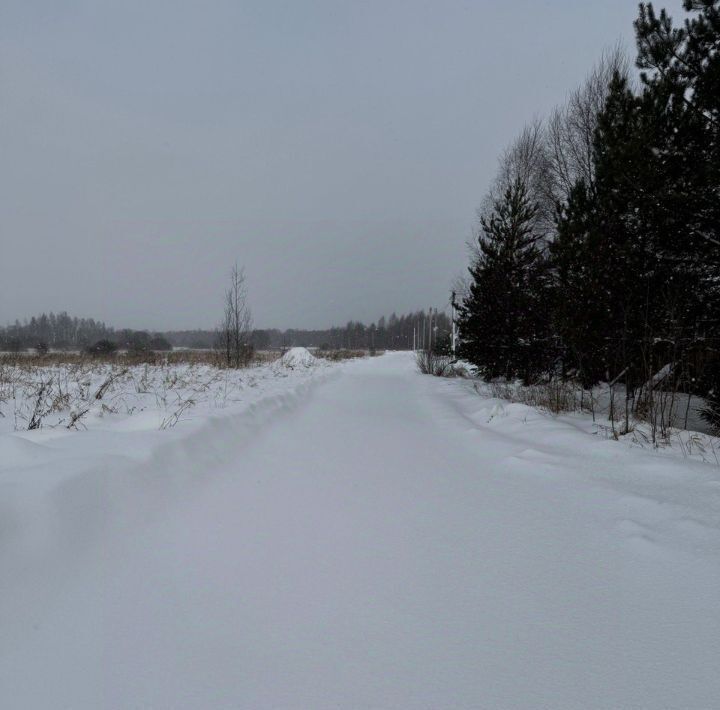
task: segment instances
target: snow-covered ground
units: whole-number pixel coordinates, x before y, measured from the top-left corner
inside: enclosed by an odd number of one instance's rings
[[[275,361],[260,362],[241,370],[219,368],[205,364],[173,363],[129,365],[122,362],[109,363],[90,359],[44,364],[29,358],[26,363],[10,365],[0,363],[0,433],[33,429],[56,429],[81,430],[117,427],[120,421],[131,420],[130,427],[136,429],[172,428],[179,423],[245,403],[253,389],[265,394],[269,383],[290,378],[293,370],[312,369],[327,365],[327,361],[315,359],[305,348],[292,348]]]
[[[583,417],[554,418],[527,407],[478,396],[469,382],[419,376],[409,355],[400,353],[328,367],[300,364],[245,390],[245,399],[221,409],[194,407],[192,416],[164,430],[143,423],[142,414],[106,416],[85,431],[51,430],[0,435],[0,708],[309,708],[344,708],[711,709],[720,704],[720,467],[592,436]]]

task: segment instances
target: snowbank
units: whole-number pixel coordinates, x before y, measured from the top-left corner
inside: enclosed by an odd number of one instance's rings
[[[231,439],[234,446],[245,427],[242,418],[255,425],[263,421],[265,412],[282,409],[299,397],[314,383],[321,381],[338,366],[318,360],[316,368],[277,368],[275,363],[238,370],[189,365],[120,367],[107,365],[7,368],[0,383],[0,487],[9,493],[0,503],[0,515],[14,506],[12,498],[15,488],[23,493],[30,489],[53,490],[86,473],[98,476],[111,470],[122,472],[160,456],[171,459],[176,451],[194,447],[197,453],[212,451],[216,456]],[[157,467],[176,470],[180,462],[176,460],[170,465],[157,460]],[[27,431],[33,416],[39,421],[39,429]],[[29,522],[14,514],[24,525]],[[224,432],[216,442],[218,432]]]
[[[305,368],[312,367],[318,364],[319,360],[312,355],[309,350],[303,347],[293,347],[284,354],[280,361],[283,366],[289,368]]]

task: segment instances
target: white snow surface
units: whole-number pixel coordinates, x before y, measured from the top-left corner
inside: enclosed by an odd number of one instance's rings
[[[44,431],[0,436],[0,708],[147,708],[172,710],[226,708],[550,709],[707,710],[720,706],[720,468],[591,436],[582,417],[555,418],[522,405],[481,398],[468,382],[418,375],[411,357],[401,352],[266,381],[247,401],[166,430],[110,427],[79,432]]]
[[[318,361],[310,351],[303,347],[293,347],[283,354],[280,361],[285,367],[293,368],[298,367],[310,367],[316,365]]]

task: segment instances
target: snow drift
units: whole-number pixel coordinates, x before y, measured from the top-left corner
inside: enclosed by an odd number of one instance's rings
[[[294,347],[285,352],[280,361],[283,366],[289,368],[306,368],[314,366],[318,363],[318,358],[315,358],[310,351],[303,347]]]

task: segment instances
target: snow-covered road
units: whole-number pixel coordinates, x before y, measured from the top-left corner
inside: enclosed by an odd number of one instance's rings
[[[170,456],[165,470],[137,472],[119,483],[86,476],[63,489],[73,519],[54,519],[54,554],[6,549],[0,601],[0,708],[148,708],[168,710],[229,708],[544,709],[708,709],[720,707],[720,475],[715,467],[684,462],[592,437],[570,423],[538,415],[513,417],[514,408],[484,402],[463,383],[420,376],[406,353],[343,365],[338,375],[314,387],[302,400],[236,440],[223,431],[226,455],[214,459],[193,448],[182,452],[187,462],[203,462],[197,471]]]

